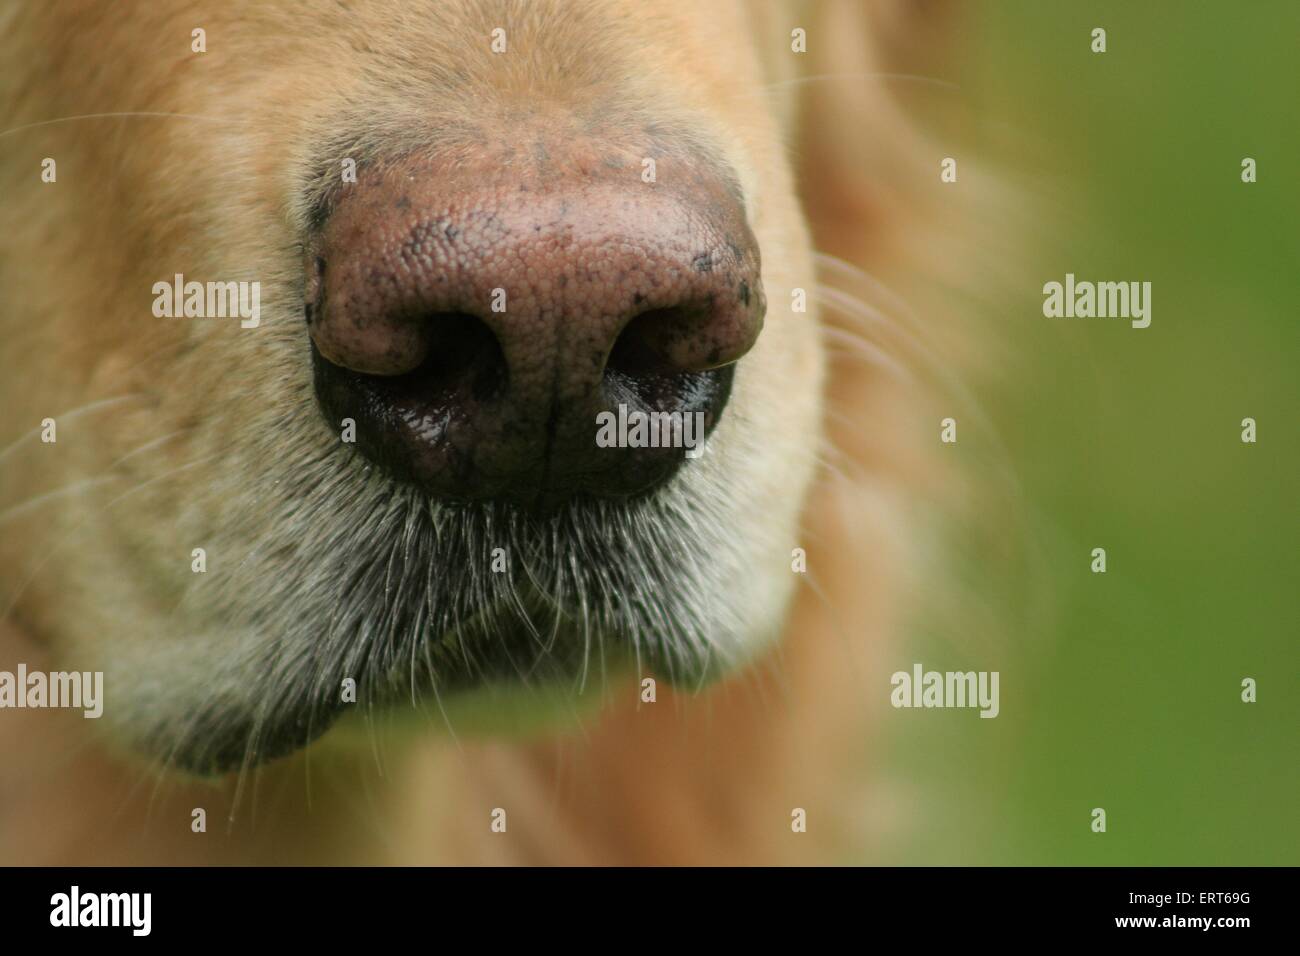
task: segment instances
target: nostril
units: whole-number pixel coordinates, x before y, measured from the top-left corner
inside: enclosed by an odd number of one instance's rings
[[[761,314],[753,321],[750,301],[719,305],[717,296],[710,296],[702,302],[649,310],[633,318],[621,331],[610,354],[606,369],[627,374],[702,372],[732,364],[748,350],[761,325]]]
[[[481,319],[465,313],[433,313],[419,320],[429,332],[429,348],[427,357],[420,367],[402,378],[408,379],[411,387],[427,394],[459,394],[478,403],[493,401],[505,392],[508,385],[508,369],[505,357],[497,337]]]
[[[606,374],[612,373],[633,376],[650,373],[664,374],[682,371],[673,362],[665,349],[664,329],[687,325],[689,320],[679,308],[650,310],[637,316],[627,323],[615,341],[606,364]]]
[[[428,333],[428,351],[422,363],[413,370],[397,376],[366,376],[389,393],[426,405],[459,405],[468,410],[471,404],[480,405],[495,401],[505,392],[508,384],[508,370],[505,358],[497,338],[483,321],[474,316],[462,313],[433,313],[418,319]]]
[[[451,412],[468,413],[472,408],[497,401],[507,390],[509,377],[506,360],[497,337],[480,318],[464,313],[431,313],[418,320],[427,333],[428,350],[420,366],[396,376],[353,371],[332,363],[331,377],[341,384],[351,381],[361,387],[361,394],[381,393],[401,402],[405,407],[429,409],[444,408]],[[332,409],[342,417],[348,409]]]

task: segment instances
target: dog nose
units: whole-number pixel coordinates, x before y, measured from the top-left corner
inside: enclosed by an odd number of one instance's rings
[[[593,154],[558,160],[478,163],[409,159],[367,168],[331,200],[306,245],[306,310],[318,400],[328,419],[341,430],[351,418],[356,448],[374,463],[442,498],[550,505],[580,494],[619,498],[641,493],[667,480],[716,425],[731,388],[735,364],[755,343],[765,314],[759,255],[735,182],[721,170],[691,158],[661,163],[652,183],[642,179],[642,166]]]

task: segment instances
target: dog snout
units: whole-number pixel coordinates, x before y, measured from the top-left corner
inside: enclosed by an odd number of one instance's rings
[[[586,148],[555,159],[564,149],[552,144],[528,152],[529,161],[408,158],[364,169],[356,183],[343,185],[307,244],[306,311],[320,405],[336,426],[353,419],[357,450],[391,472],[444,499],[553,503],[579,494],[626,497],[656,487],[681,467],[687,449],[716,425],[730,391],[735,364],[754,344],[765,316],[758,249],[732,178],[706,161],[685,158],[665,163],[648,183],[639,165]],[[632,424],[601,436],[601,423]]]

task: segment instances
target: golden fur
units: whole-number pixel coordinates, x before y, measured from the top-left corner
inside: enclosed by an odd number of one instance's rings
[[[866,270],[924,309],[927,281],[961,259],[950,207],[938,199],[939,158],[877,80],[889,56],[939,41],[943,19],[931,5],[603,0],[336,2],[113,5],[59,0],[0,13],[0,117],[0,280],[4,309],[0,556],[0,666],[103,668],[159,659],[197,685],[222,629],[169,629],[168,621],[207,621],[219,610],[192,593],[191,545],[221,539],[258,595],[295,559],[259,553],[252,530],[274,527],[292,494],[273,460],[331,447],[311,413],[310,373],[293,290],[301,264],[296,244],[325,144],[346,155],[422,147],[449,135],[510,135],[519,117],[598,116],[607,127],[651,121],[697,124],[722,144],[743,181],[771,308],[719,436],[746,500],[734,528],[741,573],[729,576],[735,602],[784,636],[778,647],[697,695],[660,688],[656,704],[640,704],[634,679],[605,687],[600,711],[518,732],[448,732],[435,709],[427,733],[387,732],[384,719],[336,731],[302,754],[212,782],[153,772],[127,753],[135,721],[152,706],[147,686],[112,687],[103,730],[65,712],[0,712],[0,860],[7,863],[320,862],[825,863],[866,859],[881,825],[871,774],[872,717],[886,702],[879,655],[900,625],[914,502],[935,493],[938,420],[928,389],[868,349],[848,298],[887,294],[840,263],[814,261],[813,247]],[[263,335],[151,319],[146,289],[175,272],[263,281]],[[59,420],[59,443],[43,446],[29,435],[47,415]],[[488,33],[504,25],[513,53],[487,54]],[[789,310],[794,287],[811,291],[807,315]],[[40,182],[41,158],[58,159],[58,183]],[[791,549],[807,548],[809,574],[791,572]],[[209,833],[191,833],[191,808],[207,809]],[[509,811],[507,834],[488,829],[494,807]],[[807,29],[808,54],[791,53],[792,28]],[[808,811],[808,834],[790,832],[794,807]],[[193,28],[206,29],[208,53],[189,52]]]

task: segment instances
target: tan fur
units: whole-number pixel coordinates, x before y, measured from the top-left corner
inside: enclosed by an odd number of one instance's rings
[[[817,289],[812,244],[894,282],[916,303],[937,261],[953,260],[934,239],[952,235],[932,193],[939,161],[877,81],[882,42],[914,45],[927,29],[893,4],[570,1],[512,3],[328,2],[111,5],[63,0],[0,13],[0,57],[18,86],[2,90],[0,286],[3,296],[3,448],[47,417],[101,400],[118,401],[60,421],[57,447],[26,440],[0,466],[0,510],[85,480],[103,483],[34,507],[0,525],[1,668],[111,665],[129,655],[188,654],[177,642],[223,640],[220,630],[169,630],[166,622],[202,618],[188,566],[189,546],[270,517],[294,492],[261,480],[286,419],[311,415],[310,375],[293,287],[315,143],[358,153],[509,135],[518,116],[599,116],[607,131],[643,121],[696,124],[722,143],[740,173],[773,307],[727,417],[734,485],[745,493],[747,572],[734,578],[755,614],[779,629],[789,589],[800,584],[780,647],[697,696],[661,689],[657,704],[638,704],[635,683],[608,687],[606,705],[569,728],[452,739],[438,720],[419,738],[377,729],[373,752],[332,739],[236,780],[158,779],[77,717],[51,712],[0,713],[0,862],[475,862],[672,863],[844,862],[866,858],[881,822],[869,769],[872,715],[884,704],[880,654],[897,629],[907,582],[909,501],[934,490],[933,433],[916,431],[928,393],[835,351],[815,325],[817,293],[806,317],[789,312],[790,288]],[[264,335],[151,319],[147,289],[174,273],[263,281]],[[331,438],[314,420],[293,433],[294,453],[329,452]],[[485,48],[500,24],[517,53],[495,62]],[[789,571],[792,547],[807,547],[811,584]],[[272,555],[258,555],[244,574],[283,574]],[[190,808],[208,809],[209,834],[190,833]],[[509,833],[489,833],[491,808],[508,809]],[[809,54],[790,53],[792,27],[808,29]],[[44,156],[58,158],[58,184],[38,181]],[[790,833],[792,808],[808,810],[809,834]],[[207,30],[209,53],[189,54],[192,28]],[[828,463],[800,509],[820,455]],[[71,118],[125,112],[181,115]],[[837,452],[822,445],[823,418]]]

